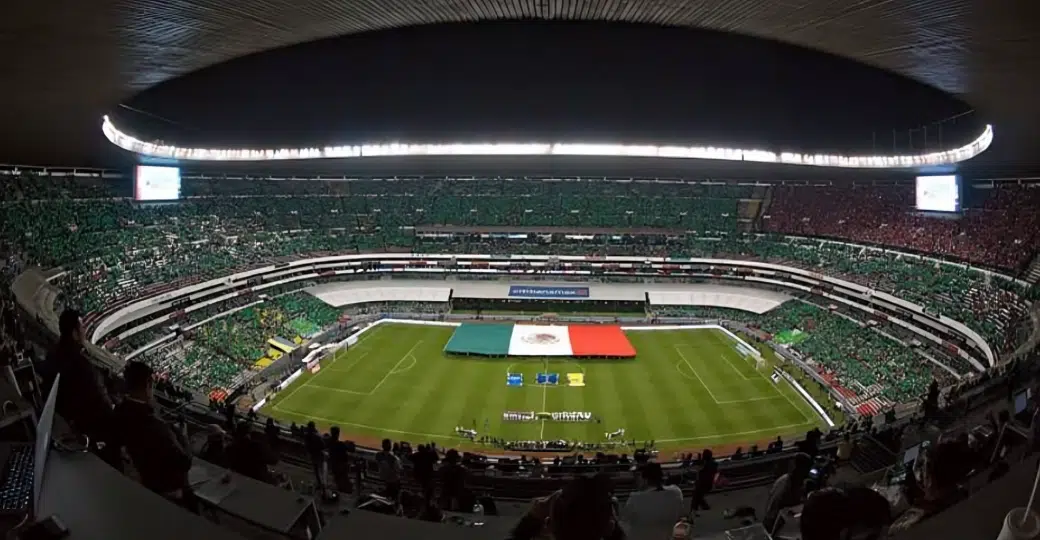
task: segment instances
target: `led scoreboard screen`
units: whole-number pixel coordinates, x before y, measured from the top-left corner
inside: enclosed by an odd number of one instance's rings
[[[961,199],[960,178],[955,175],[945,175],[941,176],[916,176],[916,210],[930,212],[959,212],[961,208]]]
[[[134,189],[136,201],[170,201],[179,199],[181,190],[181,175],[179,167],[138,165],[136,169]]]

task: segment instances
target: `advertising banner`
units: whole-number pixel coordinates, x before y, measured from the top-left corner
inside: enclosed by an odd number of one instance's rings
[[[547,287],[516,285],[512,285],[509,290],[509,297],[520,298],[590,298],[589,287]]]

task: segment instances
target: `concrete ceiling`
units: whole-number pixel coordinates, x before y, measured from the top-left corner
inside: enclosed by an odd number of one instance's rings
[[[0,20],[0,119],[5,127],[0,146],[0,162],[66,165],[103,165],[114,155],[98,129],[100,117],[138,92],[170,79],[252,53],[340,35],[432,23],[514,19],[619,21],[712,29],[777,40],[846,57],[926,83],[966,101],[996,129],[996,144],[971,166],[989,175],[1040,173],[1040,40],[1040,4],[1022,0],[737,0],[726,2],[703,0],[262,0],[57,0],[53,2],[14,0]]]

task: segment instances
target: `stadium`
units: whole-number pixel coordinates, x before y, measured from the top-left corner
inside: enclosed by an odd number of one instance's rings
[[[176,519],[188,532],[214,538],[344,538],[380,530],[393,537],[524,536],[524,520],[539,516],[537,529],[564,540],[569,500],[603,499],[610,520],[632,537],[845,539],[857,526],[901,537],[1026,538],[1040,517],[1031,507],[1040,313],[1040,191],[1026,142],[1034,128],[989,93],[964,92],[883,55],[816,38],[780,38],[792,29],[752,7],[740,8],[769,25],[687,21],[682,13],[544,16],[467,13],[437,17],[401,4],[400,18],[362,24],[322,2],[306,2],[332,24],[303,38],[277,35],[294,15],[273,13],[265,31],[240,14],[190,15],[211,37],[143,36],[149,26],[126,13],[125,43],[95,58],[119,57],[135,76],[63,101],[77,113],[51,117],[34,98],[5,88],[5,96],[42,120],[1,149],[0,239],[4,257],[3,346],[10,407],[26,406],[8,425],[29,424],[36,453],[26,474],[0,477],[25,522],[87,537],[166,536],[153,525]],[[684,507],[663,517],[637,506],[672,485]],[[825,512],[836,535],[811,536],[820,500],[840,491],[844,507]],[[887,499],[883,518],[857,514],[856,489]],[[169,66],[155,68],[144,44],[150,43]],[[62,495],[100,487],[94,501]],[[897,45],[899,37],[871,30],[878,43]],[[34,157],[55,140],[51,163]],[[713,74],[710,85],[684,71]]]

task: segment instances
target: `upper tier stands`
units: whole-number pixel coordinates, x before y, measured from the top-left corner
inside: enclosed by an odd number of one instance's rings
[[[763,227],[769,231],[810,236],[823,236],[897,247],[944,255],[978,264],[1016,271],[1029,262],[1040,246],[1040,189],[1012,185],[986,190],[975,189],[969,195],[973,200],[961,219],[938,219],[913,212],[915,193],[912,185],[892,186],[821,187],[807,186],[786,186],[775,188]]]
[[[924,219],[905,212],[912,197],[908,187],[756,187],[642,182],[436,179],[339,181],[275,181],[185,180],[181,203],[144,205],[131,202],[129,182],[8,175],[0,204],[0,237],[28,263],[67,270],[56,283],[88,312],[153,291],[170,282],[199,280],[286,256],[385,250],[573,253],[578,254],[642,254],[753,259],[808,268],[890,292],[961,321],[980,332],[998,351],[1010,349],[1009,330],[1024,312],[1023,288],[1004,279],[991,279],[981,272],[861,247],[738,233],[761,220],[767,230],[837,237],[941,253],[992,266],[1013,268],[1030,259],[1038,243],[1037,191],[1015,186],[993,188],[975,196],[983,208],[968,211],[962,220]],[[506,226],[664,230],[676,232],[651,238],[570,242],[558,235],[548,244],[480,238],[465,242],[415,237],[413,227],[425,225]],[[255,331],[257,310],[250,308],[251,320],[236,332]],[[253,344],[224,354],[263,354]],[[227,334],[209,338],[200,330],[200,341],[220,342]],[[236,339],[222,346],[238,347]]]

